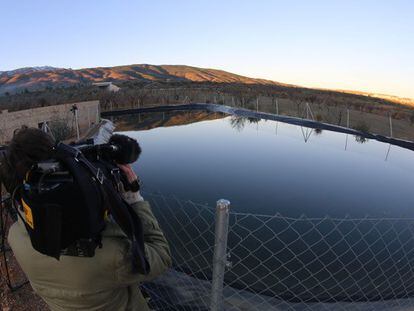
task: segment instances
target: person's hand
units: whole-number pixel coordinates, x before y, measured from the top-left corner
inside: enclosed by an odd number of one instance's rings
[[[121,192],[121,194],[123,198],[128,204],[132,204],[136,202],[143,201],[145,201],[144,200],[139,191],[139,187],[138,178],[134,171],[133,171],[131,166],[128,164],[117,164],[120,170],[123,172],[127,179],[130,184],[130,186],[135,183],[137,187],[138,190],[134,190],[126,192],[125,191]]]
[[[126,164],[117,164],[121,171],[123,172],[127,179],[130,184],[131,184],[138,179],[137,175],[136,175],[131,166],[132,165]]]

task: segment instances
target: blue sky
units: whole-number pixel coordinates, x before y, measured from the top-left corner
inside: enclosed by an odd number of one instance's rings
[[[359,90],[414,97],[414,1],[388,0],[325,0],[292,1],[264,0],[247,1],[222,0],[164,1],[160,0],[136,1],[75,0],[45,1],[0,0],[0,70],[8,70],[21,67],[46,65],[75,68],[143,63],[156,64],[182,64],[221,69],[244,75],[313,87]]]

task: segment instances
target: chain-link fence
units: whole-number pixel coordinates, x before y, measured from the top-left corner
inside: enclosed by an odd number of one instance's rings
[[[412,310],[414,304],[414,273],[414,219],[334,218],[291,218],[280,215],[263,215],[238,213],[219,204],[216,209],[208,206],[161,195],[145,193],[145,197],[149,200],[164,232],[171,245],[174,266],[168,273],[144,286],[151,297],[151,306],[157,310],[286,310]]]

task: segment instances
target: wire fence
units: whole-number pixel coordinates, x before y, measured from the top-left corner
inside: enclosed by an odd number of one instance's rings
[[[133,95],[123,94],[118,99],[109,97],[101,100],[101,107],[104,112],[109,111],[135,108],[154,107],[162,105],[170,105],[200,103],[212,103],[281,115],[309,119],[330,124],[342,126],[394,138],[414,141],[414,112],[411,108],[394,105],[382,105],[376,104],[368,105],[350,101],[341,103],[327,99],[322,102],[314,102],[303,99],[294,99],[246,92],[242,93],[229,93],[200,88],[177,88],[145,89],[135,90]]]
[[[370,310],[411,310],[414,306],[414,256],[414,219],[344,218],[291,218],[280,215],[261,215],[241,213],[220,208],[211,207],[157,194],[145,194],[171,246],[174,265],[169,272],[143,287],[151,296],[150,305],[156,310]]]

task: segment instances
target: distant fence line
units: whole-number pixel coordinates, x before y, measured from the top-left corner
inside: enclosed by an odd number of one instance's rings
[[[144,122],[145,118],[141,118],[141,114],[162,113],[163,120],[166,112],[205,111],[216,113],[221,113],[231,115],[235,117],[236,123],[238,117],[241,121],[244,117],[250,120],[257,120],[261,119],[266,120],[278,121],[299,126],[301,127],[302,133],[306,143],[313,131],[317,133],[326,130],[353,135],[358,142],[363,143],[370,139],[374,139],[384,143],[388,143],[389,146],[394,145],[409,149],[414,151],[414,142],[403,139],[395,138],[367,132],[361,129],[354,129],[350,127],[345,127],[338,125],[320,122],[316,120],[283,115],[251,110],[243,108],[227,106],[216,104],[210,104],[198,103],[196,104],[169,105],[135,108],[107,111],[100,113],[104,117],[110,117],[126,115],[138,115],[138,123]],[[346,138],[345,150],[347,148],[348,136]]]
[[[335,125],[351,128],[384,136],[414,141],[414,111],[410,114],[401,114],[396,106],[395,111],[391,108],[386,112],[370,107],[365,108],[361,106],[353,105],[351,101],[349,104],[330,104],[328,100],[322,103],[302,100],[295,100],[273,96],[249,94],[236,94],[221,92],[213,92],[207,89],[164,88],[160,89],[141,89],[142,95],[136,98],[127,100],[121,103],[114,101],[109,97],[101,101],[102,111],[107,111],[132,108],[149,107],[153,107],[161,105],[173,105],[197,103],[211,103],[243,108],[251,110],[308,119]]]

